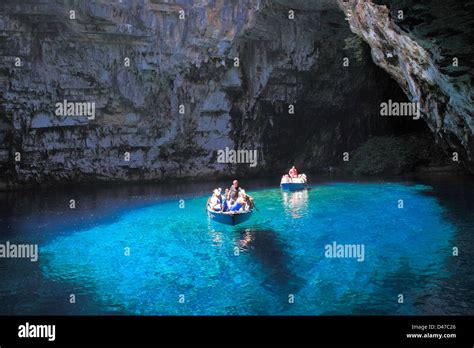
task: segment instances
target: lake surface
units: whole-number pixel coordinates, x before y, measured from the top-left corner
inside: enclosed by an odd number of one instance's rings
[[[314,182],[308,190],[292,193],[282,192],[273,182],[241,180],[241,184],[253,195],[258,209],[249,221],[234,227],[222,225],[209,220],[204,209],[208,194],[214,186],[224,187],[223,183],[167,185],[134,185],[102,188],[96,187],[4,193],[0,194],[1,222],[0,242],[39,244],[39,261],[34,263],[26,259],[0,259],[0,314],[54,314],[77,315],[114,314],[159,315],[399,315],[474,314],[474,184],[472,179],[444,178],[387,182]],[[363,246],[364,257],[327,257],[327,247],[334,244]],[[76,209],[69,209],[69,199],[76,199]],[[459,248],[459,256],[453,256],[453,247]],[[76,303],[70,304],[71,293],[75,295]]]

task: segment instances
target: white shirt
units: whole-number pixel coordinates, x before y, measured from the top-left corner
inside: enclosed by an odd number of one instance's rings
[[[219,197],[217,197],[213,195],[211,198],[210,205],[212,209],[216,204],[220,204],[220,202],[218,198]]]

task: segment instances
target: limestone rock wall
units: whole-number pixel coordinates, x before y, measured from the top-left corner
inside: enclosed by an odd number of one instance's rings
[[[169,176],[199,176],[219,169],[219,165],[209,163],[213,150],[234,145],[228,135],[230,128],[230,104],[223,88],[232,88],[240,84],[239,74],[231,69],[233,40],[244,29],[259,6],[259,2],[241,1],[76,1],[2,1],[0,27],[2,44],[1,48],[2,98],[2,145],[0,156],[7,182],[41,182],[52,180],[120,179],[134,180],[163,178]],[[63,100],[95,102],[97,116],[93,119],[55,116],[54,104]],[[15,152],[21,153],[21,161],[14,162]],[[21,66],[15,66],[15,58],[21,58]],[[179,105],[184,105],[184,114],[179,114]],[[130,153],[130,161],[125,161],[125,152]],[[185,19],[180,19],[180,11],[184,11]],[[71,20],[70,11],[74,11],[75,18]],[[125,59],[129,59],[130,66],[125,66]]]
[[[346,14],[352,31],[361,37],[370,45],[372,57],[375,63],[386,71],[395,79],[412,101],[420,103],[424,119],[437,139],[450,152],[457,152],[462,162],[470,171],[474,171],[474,117],[474,96],[472,88],[474,67],[473,50],[472,46],[474,21],[474,2],[445,1],[441,2],[389,1],[380,1],[379,5],[375,1],[355,0],[344,1],[339,0],[339,4]]]
[[[313,1],[265,0],[120,0],[67,0],[57,1],[3,0],[0,5],[0,188],[10,188],[49,183],[95,180],[160,180],[168,178],[203,177],[239,174],[253,175],[284,170],[292,162],[309,170],[324,171],[340,164],[343,152],[354,150],[372,135],[391,134],[398,131],[423,130],[424,125],[406,120],[389,120],[379,117],[379,104],[389,98],[407,100],[403,90],[412,98],[421,97],[428,111],[425,118],[431,129],[449,145],[464,150],[469,162],[472,128],[468,114],[472,109],[462,90],[451,84],[424,57],[422,48],[394,27],[383,8],[354,1],[338,4],[336,0]],[[258,167],[217,163],[217,151],[226,147],[258,151]],[[94,119],[55,115],[55,103],[65,101],[95,103]],[[390,73],[402,88],[373,63],[368,46],[350,31],[340,6],[352,6],[357,15],[350,22],[350,28],[370,44],[375,63]],[[388,49],[403,51],[403,65],[387,64],[381,55]],[[350,57],[350,67],[341,66],[344,57]],[[384,31],[370,34],[379,24]],[[294,12],[295,20],[289,19],[289,10]],[[409,60],[418,52],[418,61]],[[295,114],[287,113],[291,104]]]

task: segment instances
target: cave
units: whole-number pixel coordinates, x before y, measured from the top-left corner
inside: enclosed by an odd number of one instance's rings
[[[5,343],[18,343],[18,320],[51,320],[58,324],[57,343],[121,343],[149,338],[191,344],[229,341],[229,326],[239,320],[240,340],[260,335],[263,343],[296,342],[307,334],[312,344],[324,338],[332,343],[408,342],[436,326],[438,342],[465,343],[474,312],[474,107],[472,90],[474,67],[474,0],[0,0],[0,320],[6,321]],[[185,335],[174,334],[182,316],[186,316]],[[412,325],[420,317],[431,325]],[[305,329],[314,323],[318,334]],[[270,318],[269,325],[254,325]],[[171,317],[173,328],[165,325]]]
[[[419,152],[424,154],[403,167],[389,166],[384,169],[386,173],[399,174],[415,170],[417,166],[437,166],[450,164],[445,149],[438,143],[425,122],[404,118],[385,118],[380,115],[380,104],[392,99],[402,103],[410,101],[408,97],[392,77],[373,63],[370,53],[370,47],[359,37],[351,32],[340,9],[335,3],[311,4],[279,1],[279,5],[264,9],[257,15],[255,28],[250,29],[237,45],[243,60],[243,69],[244,98],[253,98],[251,102],[242,102],[242,95],[237,95],[231,115],[237,128],[235,142],[242,145],[256,141],[261,147],[261,154],[265,162],[265,170],[259,167],[258,174],[269,175],[276,170],[283,171],[292,163],[314,173],[332,173],[344,168],[343,153],[352,153],[371,138],[375,147],[377,137],[407,139],[417,138],[424,140],[412,146],[422,146]],[[286,14],[293,9],[299,21],[293,23],[287,19]],[[359,153],[358,159],[372,155]],[[249,169],[243,166],[239,169],[245,174]],[[294,113],[290,114],[289,107],[293,108]],[[265,28],[265,32],[259,32],[260,28]],[[400,158],[394,157],[393,163]]]
[[[86,5],[81,2],[28,4],[5,0],[2,11],[6,19],[3,24],[1,72],[6,82],[0,96],[2,107],[0,163],[3,189],[76,181],[155,181],[239,175],[248,177],[274,175],[294,164],[316,174],[404,174],[422,170],[470,171],[472,146],[472,68],[470,50],[461,55],[460,47],[471,36],[470,4],[456,6],[454,1],[432,7],[413,2],[303,1],[238,2],[227,0],[220,3],[187,4],[179,2],[167,4],[154,1],[132,4],[93,1]],[[409,117],[381,117],[380,104],[388,101],[421,103],[423,120],[413,120]],[[96,113],[95,119],[86,120],[55,115],[54,104],[66,102],[94,102]],[[245,164],[217,163],[217,151],[226,148],[257,150],[259,162],[257,169]],[[441,27],[439,18],[450,5],[461,19],[458,28]],[[451,69],[448,62],[455,57],[462,63]],[[369,165],[373,161],[384,162],[375,169]],[[393,37],[407,47],[399,47],[389,37]],[[63,14],[75,11],[74,20]],[[458,161],[450,160],[455,151]],[[403,151],[388,151],[399,146]],[[401,21],[399,11],[406,16]]]

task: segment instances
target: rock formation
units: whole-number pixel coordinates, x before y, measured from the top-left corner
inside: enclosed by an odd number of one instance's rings
[[[474,128],[474,95],[472,89],[474,66],[473,50],[472,46],[474,21],[474,2],[445,1],[441,2],[389,1],[384,4],[377,4],[371,1],[359,0],[337,0],[345,12],[352,31],[364,39],[370,46],[374,62],[385,70],[395,79],[412,101],[420,103],[424,119],[438,141],[451,151],[458,152],[468,169],[474,171],[474,142],[473,138]]]

